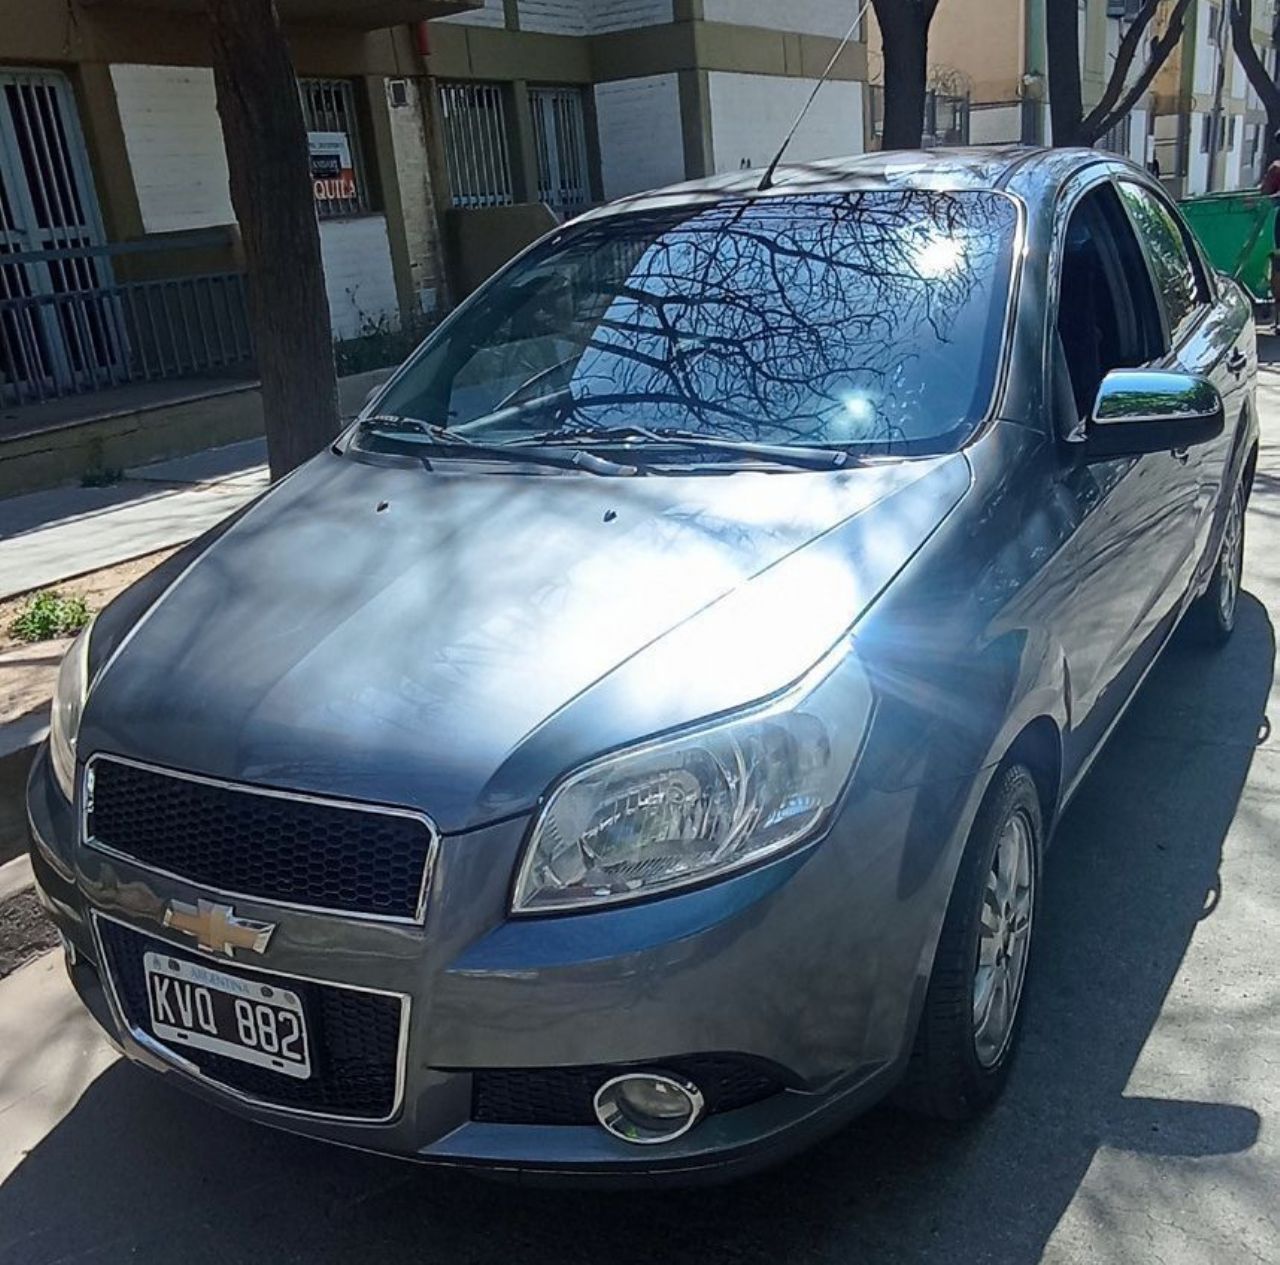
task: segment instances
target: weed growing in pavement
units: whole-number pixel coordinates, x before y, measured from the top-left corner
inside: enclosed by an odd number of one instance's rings
[[[81,477],[81,486],[88,488],[112,486],[124,480],[125,473],[123,469],[115,467],[96,467],[86,470]]]
[[[30,643],[71,635],[81,630],[88,623],[89,613],[87,602],[82,596],[65,594],[55,590],[44,590],[29,596],[9,626],[10,635],[19,641]]]

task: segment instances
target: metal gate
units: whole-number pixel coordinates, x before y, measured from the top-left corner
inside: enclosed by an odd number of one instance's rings
[[[539,199],[561,215],[572,215],[582,210],[592,202],[588,164],[588,154],[582,93],[579,89],[560,87],[532,87],[530,91],[538,160]]]
[[[514,198],[504,94],[501,85],[445,82],[439,85],[442,127],[452,204],[457,207],[484,207],[512,205]]]
[[[117,299],[108,292],[111,281],[109,261],[92,251],[105,241],[71,88],[64,76],[52,71],[0,71],[0,376],[0,395],[17,403],[120,380],[124,334]]]

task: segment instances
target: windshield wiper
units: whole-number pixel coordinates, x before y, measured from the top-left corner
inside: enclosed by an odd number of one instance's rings
[[[519,422],[526,414],[546,411],[572,405],[573,401],[572,391],[568,388],[562,388],[554,392],[515,404],[500,406],[493,411],[468,420],[462,424],[469,428],[498,428],[509,422]],[[460,432],[448,429],[447,434],[455,435]]]
[[[575,362],[582,354],[581,349],[577,349],[563,359],[537,372],[532,375],[504,397],[494,408],[499,411],[514,403],[529,389],[553,374]]]
[[[619,441],[638,439],[647,444],[671,447],[690,447],[736,454],[803,468],[822,469],[842,468],[850,460],[848,452],[842,449],[784,445],[723,439],[693,431],[667,427],[651,428],[634,425],[615,427],[580,427],[571,431],[546,432],[518,442],[514,445],[544,446]]]
[[[359,428],[362,433],[370,434],[376,437],[419,442],[419,438],[447,444],[456,443],[465,446],[474,446],[476,442],[467,437],[438,424],[389,414],[382,414],[363,419]]]
[[[361,425],[361,433],[408,444],[435,447],[461,446],[470,454],[496,457],[511,462],[526,462],[564,469],[577,469],[598,475],[615,477],[634,476],[642,473],[638,467],[615,462],[586,451],[567,453],[548,447],[503,443],[485,443],[432,423],[386,415],[367,418]]]

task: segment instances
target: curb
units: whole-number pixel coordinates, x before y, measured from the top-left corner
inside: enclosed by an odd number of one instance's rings
[[[25,787],[29,770],[39,744],[47,732],[47,717],[42,713],[0,728],[0,874],[16,858],[25,855],[27,843],[26,833]]]
[[[29,856],[25,853],[0,866],[0,907],[14,897],[34,888],[34,879]]]
[[[34,887],[34,878],[27,850],[25,787],[30,764],[47,730],[47,715],[44,710],[0,728],[0,815],[0,980],[58,943],[57,933],[41,906]]]
[[[58,944],[58,935],[37,897],[31,863],[27,850],[25,789],[28,772],[38,747],[47,732],[47,710],[43,709],[0,728],[0,817],[0,980]]]
[[[0,980],[58,944],[57,932],[45,914],[37,897],[29,858],[25,854],[0,866]]]

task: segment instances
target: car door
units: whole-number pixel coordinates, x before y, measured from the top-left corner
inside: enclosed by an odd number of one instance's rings
[[[1072,727],[1063,742],[1067,776],[1081,768],[1119,713],[1176,620],[1179,600],[1193,568],[1198,480],[1187,452],[1084,461],[1079,440],[1103,377],[1113,369],[1170,364],[1170,343],[1147,261],[1113,180],[1095,181],[1060,213],[1066,217],[1056,238],[1051,308],[1050,374],[1054,375],[1055,423],[1062,439],[1060,481],[1078,503],[1079,524],[1070,545],[1074,579],[1073,598],[1061,633],[1072,689]]]
[[[1187,457],[1197,480],[1196,527],[1193,562],[1204,560],[1213,537],[1214,518],[1236,428],[1234,423],[1248,403],[1248,381],[1254,358],[1248,341],[1245,305],[1223,301],[1186,224],[1161,192],[1136,179],[1121,179],[1118,187],[1146,253],[1171,333],[1173,361],[1182,369],[1210,379],[1222,394],[1228,424],[1219,439],[1191,450]],[[1192,582],[1189,574],[1184,589]]]

